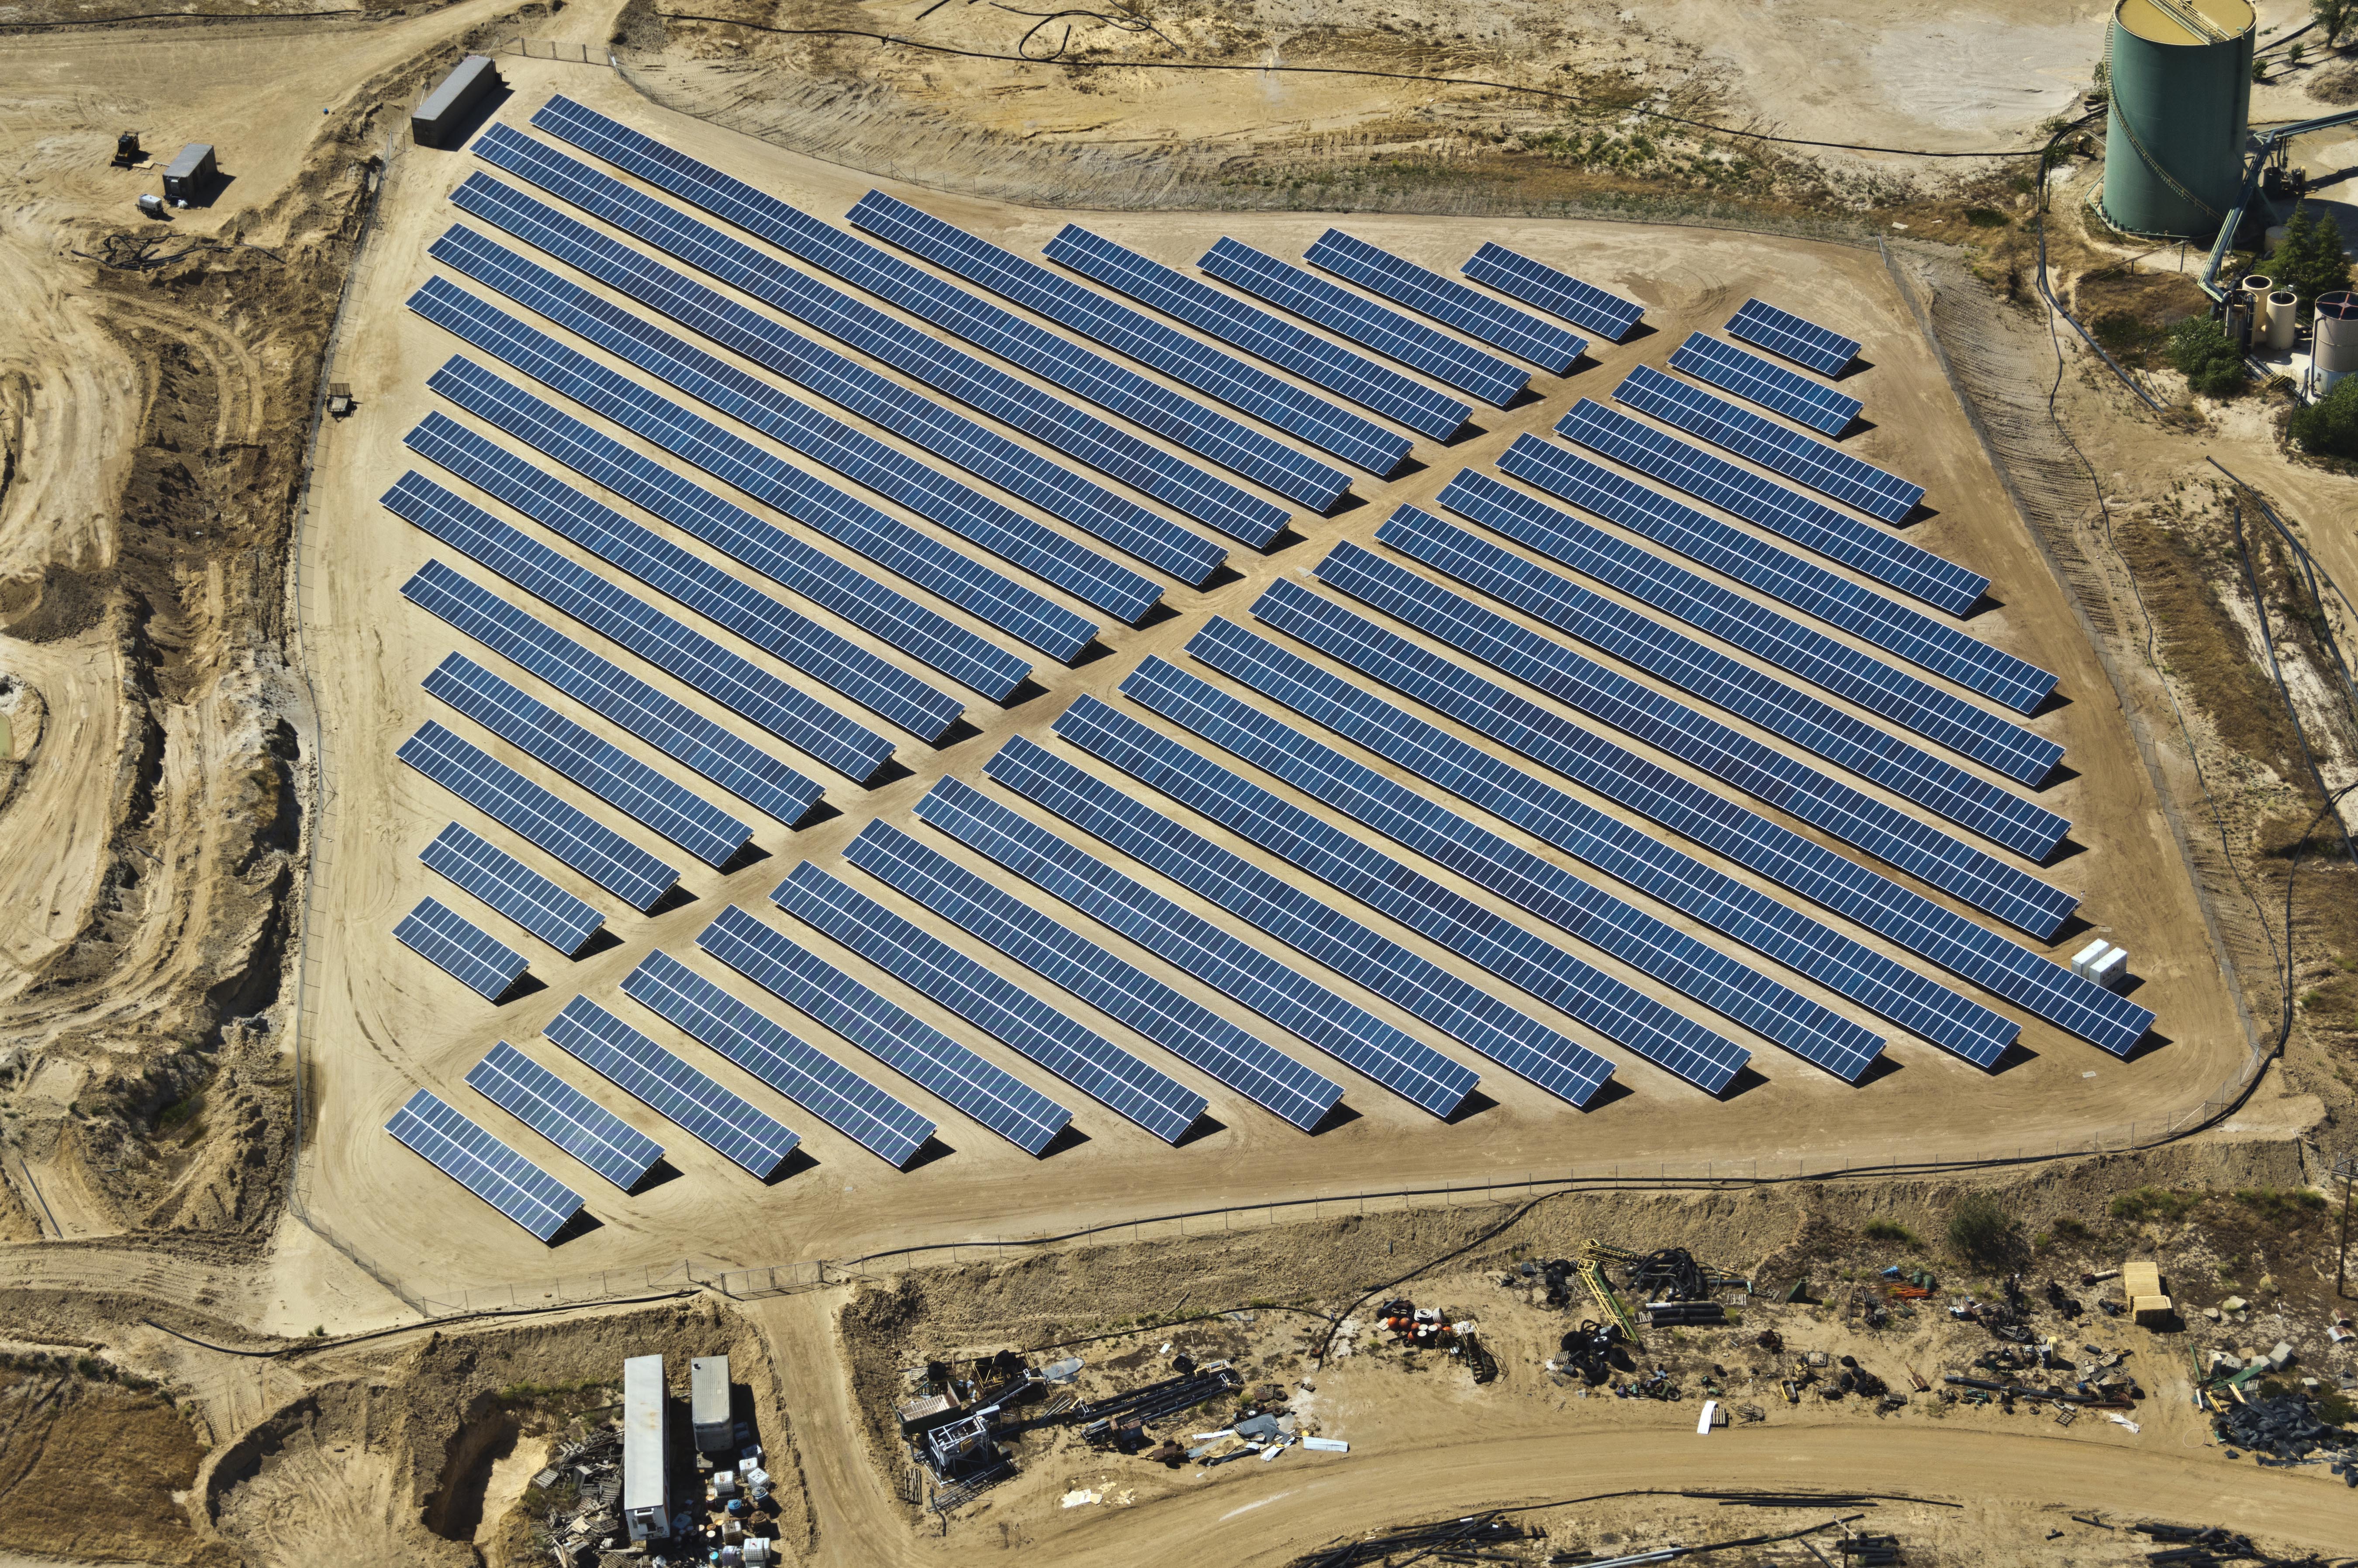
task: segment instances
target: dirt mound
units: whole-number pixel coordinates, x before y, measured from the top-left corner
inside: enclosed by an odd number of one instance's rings
[[[240,1556],[197,1528],[178,1501],[196,1478],[204,1445],[169,1397],[155,1390],[114,1381],[107,1364],[86,1357],[38,1367],[0,1367],[0,1548],[49,1554],[233,1568]]]

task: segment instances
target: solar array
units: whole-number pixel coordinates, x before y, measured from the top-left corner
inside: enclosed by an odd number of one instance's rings
[[[775,456],[491,307],[438,276],[412,295],[409,308],[526,373],[711,474],[1051,655],[1068,660],[1087,646],[1097,632],[1092,622]]]
[[[584,1206],[584,1199],[427,1090],[418,1088],[385,1126],[391,1135],[546,1244]]]
[[[1207,1101],[1198,1094],[806,860],[770,895],[778,904],[1156,1136],[1174,1145],[1204,1113]]]
[[[1841,374],[1858,353],[1861,343],[1755,298],[1750,298],[1725,325],[1733,336],[1831,377]]]
[[[963,703],[606,505],[579,492],[438,412],[433,412],[406,439],[411,449],[469,481],[645,585],[726,628],[806,675],[925,740],[936,740],[959,719]]]
[[[1352,818],[1707,1007],[1809,1059],[1865,1065],[1882,1046],[1879,1037],[1781,984],[1441,806],[1156,656],[1142,663],[1122,685],[1124,695]],[[1232,636],[1231,652],[1249,656],[1250,644],[1267,645],[1226,621],[1217,621],[1202,638],[1207,651]],[[1406,893],[1425,891],[1439,906],[1449,908],[1446,892],[1406,871],[1395,884]],[[1696,1082],[1708,1086],[1717,1068],[1685,1061]],[[1261,673],[1274,683],[1285,678],[1274,665]]]
[[[696,938],[698,947],[1031,1154],[1041,1155],[1070,1122],[1073,1113],[966,1046],[921,1021],[732,904]]]
[[[821,787],[698,713],[505,601],[437,560],[429,560],[402,589],[404,597],[711,781],[788,826],[801,819]]]
[[[1750,1054],[1614,978],[1444,889],[1357,839],[1091,697],[1084,697],[1058,719],[1058,736],[1184,804],[1320,880],[1355,897],[1625,1046],[1715,1093],[1743,1067]],[[1370,952],[1388,951],[1362,938]],[[1386,961],[1398,964],[1398,949]]]
[[[1645,308],[1491,242],[1486,242],[1461,268],[1466,276],[1507,295],[1601,334],[1617,343],[1636,326]]]
[[[1471,415],[1470,406],[1385,366],[1072,223],[1065,226],[1044,250],[1048,258],[1188,324],[1207,335],[1262,358],[1421,433],[1443,440],[1454,436]],[[1381,477],[1390,475],[1407,457],[1412,443],[1371,423],[1346,416],[1321,437],[1300,429],[1302,438]],[[1317,403],[1309,415],[1329,406]]]
[[[802,401],[460,225],[456,225],[430,247],[428,254],[606,350],[662,382],[773,438],[790,449],[1127,622],[1135,623],[1155,602],[1163,590],[1145,577]],[[534,331],[495,310],[492,338]],[[500,352],[492,341],[481,341],[488,351]]]
[[[422,900],[394,929],[395,939],[489,1000],[497,1003],[528,967],[525,957],[491,936],[430,896]]]
[[[858,780],[868,779],[891,761],[892,743],[811,698],[784,681],[413,470],[405,474],[380,501],[387,509],[797,749]]]
[[[726,865],[751,838],[751,827],[730,816],[600,737],[460,654],[452,653],[425,679],[427,691],[711,866]]]
[[[1525,433],[1498,460],[1500,470],[1714,569],[1909,661],[2026,714],[2038,708],[2058,683],[2056,676],[1942,622],[1572,453]]]
[[[837,289],[507,127],[496,125],[473,146],[478,155],[621,228],[633,237],[745,292],[813,329],[829,334],[918,381],[1042,441],[1045,445],[1202,521],[1227,520],[1221,531],[1258,530],[1273,506],[1233,484]],[[1066,474],[1053,481],[1069,490],[1093,489]],[[948,427],[955,417],[936,409],[925,416]]]
[[[460,355],[455,355],[427,382],[429,388],[580,474],[931,667],[995,700],[1004,700],[1031,672],[1028,662],[665,468]],[[850,509],[866,509],[864,504],[831,492]]]
[[[1894,524],[1906,520],[1922,498],[1923,488],[1830,445],[1796,432],[1706,391],[1684,384],[1646,364],[1635,367],[1614,392],[1615,398],[1877,517]]]
[[[455,821],[448,825],[420,853],[421,861],[568,957],[577,953],[603,925],[603,914]]]
[[[1412,319],[1230,238],[1223,237],[1198,262],[1204,271],[1252,295],[1501,408],[1521,393],[1528,384],[1530,373]]]
[[[2028,784],[2041,782],[2062,754],[2062,746],[1892,665],[1563,512],[1469,469],[1461,470],[1436,498],[1440,505],[1665,614],[1735,645],[1760,660]]]
[[[1587,347],[1585,341],[1560,327],[1500,302],[1475,289],[1331,227],[1305,254],[1305,260],[1319,267],[1529,362],[1557,376],[1567,375]]]
[[[1893,588],[1953,613],[1963,614],[1980,600],[1989,579],[1776,482],[1584,397],[1556,424],[1556,432],[1574,443],[1671,485]]]
[[[1829,436],[1839,437],[1862,412],[1862,401],[1819,384],[1751,352],[1695,331],[1670,356],[1669,366]]]
[[[776,1022],[661,950],[650,952],[622,981],[622,991],[896,1168],[905,1167],[933,1135],[936,1123],[780,1026]]]
[[[618,834],[430,719],[397,750],[398,758],[644,913],[676,883],[679,873]]]
[[[1805,750],[2034,860],[2044,859],[2070,828],[2068,820],[1887,734],[1871,725],[1416,509],[1404,506],[1378,531],[1378,540],[1704,699]],[[1492,654],[1520,648],[1509,671],[1619,729],[1635,703],[1682,733],[1669,748],[1753,794],[1772,776],[1826,800],[1846,799],[1838,782],[1819,784],[1801,764],[1472,605],[1436,597],[1427,584],[1346,544],[1320,569],[1321,579],[1388,609],[1404,594],[1417,597],[1429,612],[1446,616],[1455,629],[1435,633],[1493,664]],[[1845,806],[1893,833],[1932,830],[1864,797]],[[1741,759],[1780,772],[1738,776]],[[1367,581],[1382,599],[1362,594],[1354,581]]]
[[[662,1147],[503,1040],[467,1074],[467,1084],[626,1193],[632,1190],[664,1155]]]
[[[846,859],[1039,975],[1120,1022],[1304,1130],[1315,1129],[1343,1095],[1342,1087],[1303,1065],[879,818],[871,821],[845,850]],[[946,777],[920,806],[920,814],[957,817],[968,787]]]
[[[564,1051],[758,1178],[766,1181],[783,1166],[800,1141],[796,1134],[584,996],[576,996],[546,1028],[545,1034]]]
[[[920,817],[999,864],[1090,915],[1178,968],[1438,1117],[1447,1118],[1462,1108],[1479,1076],[1259,949],[1184,909],[957,780],[946,778],[917,807]]]

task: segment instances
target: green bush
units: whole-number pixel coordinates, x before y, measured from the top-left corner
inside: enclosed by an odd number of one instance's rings
[[[2011,221],[2005,213],[1996,209],[1984,206],[1974,206],[1966,209],[1963,215],[1969,224],[1977,228],[1999,228],[2008,226]]]
[[[2190,391],[2217,399],[2231,396],[2242,389],[2249,377],[2240,351],[2217,322],[2198,316],[2179,324],[2170,334],[2169,360],[2172,365],[2187,377]]]
[[[2344,254],[2344,240],[2333,217],[2313,213],[2303,200],[2287,222],[2285,236],[2276,250],[2269,254],[2264,266],[2277,287],[2294,291],[2304,308],[2310,307],[2320,295],[2351,287],[2352,267]]]
[[[1868,1221],[1861,1227],[1861,1235],[1867,1239],[1880,1241],[1902,1247],[1912,1250],[1920,1248],[1920,1241],[1907,1227],[1892,1220],[1878,1217]]]
[[[1978,1193],[1963,1195],[1951,1209],[1947,1228],[1949,1244],[1959,1257],[1986,1272],[2001,1272],[2021,1257],[2024,1248],[2019,1226],[2004,1206],[1992,1195]]]
[[[2182,1218],[2200,1204],[2200,1196],[2180,1194],[2162,1188],[2148,1186],[2118,1195],[2112,1200],[2108,1209],[2113,1217],[2132,1223],[2152,1220],[2174,1222]]]
[[[2358,374],[2347,375],[2322,398],[2293,413],[2288,425],[2289,437],[2303,450],[2314,456],[2358,458]]]

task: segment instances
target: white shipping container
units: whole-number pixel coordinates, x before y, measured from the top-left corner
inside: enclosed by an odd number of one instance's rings
[[[2073,956],[2070,963],[2070,968],[2074,975],[2085,978],[2091,966],[2109,949],[2111,945],[2108,941],[2099,938]]]
[[[2090,967],[2086,977],[2111,990],[2118,990],[2129,977],[2126,948],[2115,947]]]

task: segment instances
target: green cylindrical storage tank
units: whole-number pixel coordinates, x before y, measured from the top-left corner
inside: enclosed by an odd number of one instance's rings
[[[2248,0],[2119,0],[2112,18],[2108,45],[2110,98],[2103,203],[2106,218],[2119,229],[2142,234],[2190,237],[2212,236],[2234,204],[2244,172],[2255,17]]]

